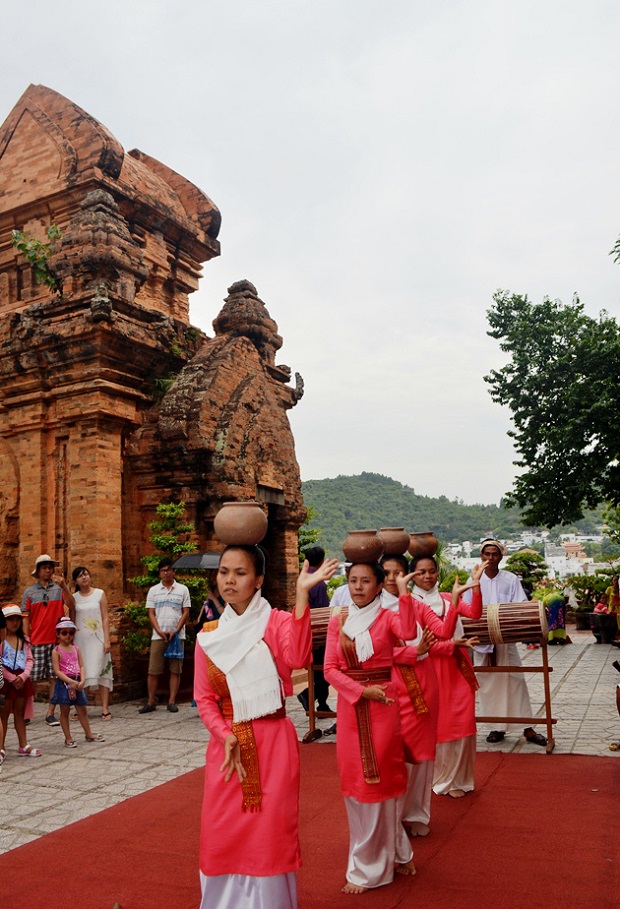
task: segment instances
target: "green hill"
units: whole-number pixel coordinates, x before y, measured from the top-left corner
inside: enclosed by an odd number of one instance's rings
[[[331,555],[342,558],[341,545],[349,530],[403,525],[410,532],[433,531],[440,540],[447,543],[470,540],[474,543],[488,535],[510,538],[519,537],[526,528],[520,522],[520,511],[515,508],[508,509],[494,505],[465,505],[461,500],[451,501],[446,497],[433,498],[416,494],[414,489],[383,475],[365,472],[358,476],[339,476],[335,478],[305,481],[302,485],[305,506],[315,508],[316,516],[310,527],[319,527],[323,531],[320,542]],[[599,511],[588,513],[575,527],[563,529],[592,533],[601,522]]]

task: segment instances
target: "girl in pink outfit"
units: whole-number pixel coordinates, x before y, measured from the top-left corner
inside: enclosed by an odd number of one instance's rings
[[[6,638],[0,647],[4,685],[2,689],[5,699],[4,704],[0,710],[1,727],[0,732],[0,765],[4,762],[6,756],[5,745],[9,716],[13,713],[15,729],[19,743],[18,752],[19,756],[38,757],[43,752],[27,743],[25,719],[33,719],[34,689],[30,676],[34,662],[29,641],[24,635],[20,607],[14,604],[8,604],[3,610],[7,626]]]
[[[296,603],[291,613],[273,609],[260,594],[265,572],[264,553],[257,546],[228,546],[222,554],[216,584],[227,605],[218,620],[207,623],[196,642],[194,693],[200,715],[210,734],[206,757],[205,782],[200,844],[201,909],[264,909],[297,909],[296,872],[301,863],[298,830],[299,796],[299,748],[295,727],[285,713],[284,698],[293,694],[291,670],[309,665],[311,658],[311,635],[308,597],[310,588],[334,575],[339,562],[331,559],[310,575],[307,561],[298,579]]]
[[[71,735],[69,719],[70,707],[74,706],[85,734],[85,742],[103,742],[105,738],[92,732],[87,713],[87,699],[83,690],[85,681],[85,668],[79,648],[73,643],[77,627],[68,617],[60,620],[56,626],[58,642],[52,651],[52,666],[57,679],[51,703],[60,705],[60,722],[65,738],[65,747],[74,750],[77,746]]]

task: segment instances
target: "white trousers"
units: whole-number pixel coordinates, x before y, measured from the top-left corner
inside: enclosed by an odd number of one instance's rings
[[[459,789],[465,792],[473,791],[476,748],[476,734],[464,738],[437,744],[434,768],[433,787],[435,793],[439,795],[446,795],[452,790]]]
[[[479,706],[479,714],[483,716],[532,716],[532,708],[524,673],[477,673],[477,679],[480,687],[478,692]],[[522,666],[516,643],[498,645],[495,646],[496,666]],[[492,722],[492,729],[499,731],[515,731],[524,725]],[[490,665],[490,655],[475,652],[474,657],[475,665]]]
[[[207,876],[200,872],[200,879],[202,894],[200,909],[297,909],[297,889],[295,872],[265,877],[246,876],[237,874],[227,875]]]
[[[420,823],[428,825],[430,821],[434,761],[424,761],[416,764],[407,764],[408,781],[407,790],[404,797],[404,804],[402,820],[409,823]]]
[[[349,883],[368,888],[375,888],[392,882],[396,864],[405,864],[413,858],[413,851],[401,821],[403,802],[403,796],[375,803],[362,803],[351,797],[344,797],[349,827],[349,856],[346,878]]]

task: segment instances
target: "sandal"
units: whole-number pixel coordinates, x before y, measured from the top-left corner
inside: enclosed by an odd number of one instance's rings
[[[22,748],[21,745],[18,749],[18,755],[23,756],[34,757],[38,757],[42,755],[42,752],[38,749],[33,747],[29,744],[28,744]]]
[[[69,749],[73,749],[77,748],[77,746],[76,742],[72,740],[73,741],[66,742],[64,743],[64,747]]]
[[[495,731],[490,732],[486,738],[486,741],[490,743],[498,743],[504,740],[505,736],[505,732],[501,731],[493,730]]]
[[[85,736],[85,741],[90,743],[95,742],[103,742],[105,741],[104,737],[98,734],[97,734],[93,736]]]
[[[620,741],[618,742],[612,742],[609,746],[609,750],[612,751],[616,752],[620,751]]]
[[[6,756],[6,752],[4,749],[0,749],[0,764],[1,766],[4,761]]]
[[[529,735],[524,733],[526,741],[530,743],[538,745],[542,747],[547,746],[547,738],[539,733],[533,732]]]
[[[111,712],[106,712],[108,713],[102,713],[99,717],[104,721],[109,721],[113,718]]]

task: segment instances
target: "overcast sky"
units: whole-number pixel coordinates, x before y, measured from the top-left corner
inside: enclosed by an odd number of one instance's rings
[[[138,147],[189,178],[210,196],[222,211],[221,258],[206,265],[200,291],[191,298],[191,321],[208,332],[230,284],[244,277],[254,282],[285,340],[279,359],[304,375],[307,393],[291,415],[303,480],[372,471],[391,476],[422,493],[491,504],[510,488],[514,474],[509,412],[492,403],[482,376],[503,362],[496,342],[486,336],[486,312],[497,289],[570,300],[577,291],[593,316],[602,308],[619,315],[620,270],[608,254],[620,232],[620,182],[618,178],[620,70],[620,5],[612,0],[381,0],[106,0],[31,0],[3,9],[0,66],[0,122],[30,83],[42,83],[65,95],[107,126],[127,150]]]

